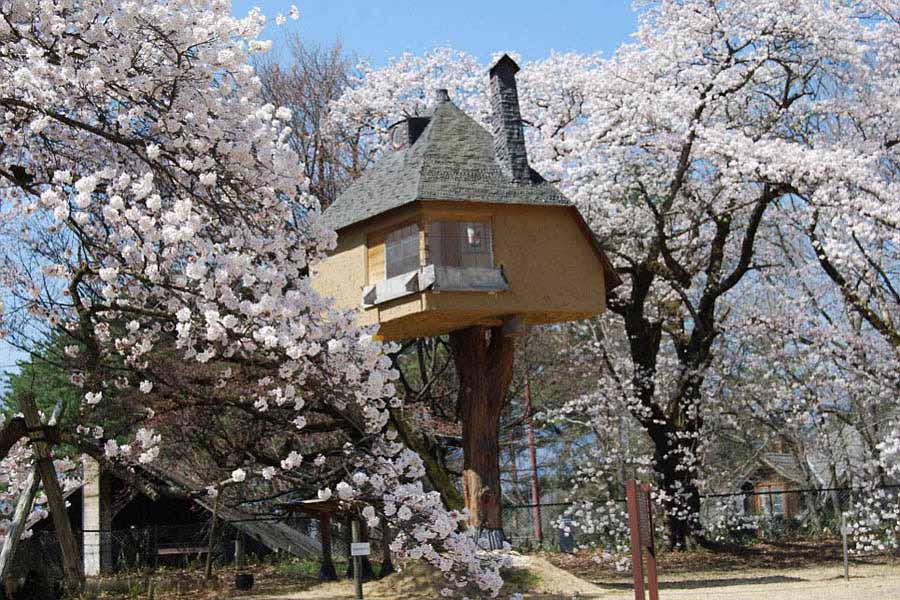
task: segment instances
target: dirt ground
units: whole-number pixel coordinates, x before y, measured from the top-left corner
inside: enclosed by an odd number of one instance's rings
[[[688,599],[693,600],[816,600],[900,600],[900,565],[853,565],[849,582],[844,580],[842,564],[830,566],[790,569],[778,572],[771,570],[759,570],[737,571],[732,573],[698,574],[691,576],[662,576],[660,582],[660,597],[666,600]],[[621,590],[613,592],[608,586],[600,585],[607,588],[606,595],[600,597],[612,600],[633,600],[633,593],[628,585],[616,585]]]
[[[529,600],[544,600],[569,599],[576,595],[578,599],[604,598],[608,596],[608,592],[563,570],[540,557],[530,556],[518,556],[514,559],[512,572],[508,573],[512,582],[504,588],[501,597],[515,591],[532,590],[523,596]],[[420,568],[414,568],[402,573],[398,573],[364,585],[364,599],[369,600],[435,600],[440,597],[439,592],[444,585],[441,577],[433,571]],[[354,599],[352,583],[347,580],[319,585],[312,589],[281,595],[259,595],[244,600],[350,600]]]
[[[850,582],[843,580],[843,570],[840,561],[810,567],[792,567],[784,569],[741,567],[730,570],[699,570],[662,574],[660,580],[660,595],[663,600],[872,600],[900,600],[900,563],[852,564]],[[631,584],[627,579],[603,574],[592,583],[558,567],[539,557],[523,557],[516,560],[516,568],[529,571],[528,586],[533,590],[523,596],[528,600],[568,600],[572,599],[634,600]],[[439,597],[436,592],[440,587],[440,581],[424,572],[399,574],[364,585],[365,600],[432,600]],[[353,596],[351,582],[344,581],[314,587],[308,590],[279,595],[256,595],[252,600],[351,600]]]

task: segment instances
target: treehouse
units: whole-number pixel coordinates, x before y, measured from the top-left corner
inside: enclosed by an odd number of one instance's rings
[[[377,339],[395,340],[444,334],[474,326],[503,326],[506,333],[519,332],[532,325],[584,319],[600,313],[605,307],[606,290],[620,283],[618,277],[579,212],[563,194],[529,166],[515,80],[518,65],[506,55],[489,70],[493,121],[491,133],[453,104],[446,90],[438,90],[430,116],[409,117],[390,129],[391,149],[324,212],[325,222],[338,232],[337,248],[315,271],[312,285],[343,308],[359,309],[361,325],[377,325]]]

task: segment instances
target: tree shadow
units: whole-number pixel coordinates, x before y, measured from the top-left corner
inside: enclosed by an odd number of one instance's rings
[[[803,582],[808,580],[799,577],[777,576],[761,576],[757,577],[744,577],[675,581],[661,581],[659,585],[661,591],[666,590],[685,590],[746,585],[759,585]],[[612,590],[631,590],[633,586],[632,582],[622,583],[616,583],[598,582],[594,584],[602,588]]]

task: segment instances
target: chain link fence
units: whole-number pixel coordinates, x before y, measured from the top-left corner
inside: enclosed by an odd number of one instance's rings
[[[841,557],[842,534],[846,528],[849,554],[856,557],[873,556],[900,556],[900,486],[887,485],[873,488],[757,489],[701,495],[700,524],[710,541],[729,546],[750,546],[758,543],[795,545],[798,552],[807,552],[810,545],[837,550],[836,559]],[[567,516],[567,510],[574,504],[565,502],[504,506],[504,528],[512,547],[524,550],[539,548],[554,551],[570,552],[591,542],[590,537],[579,533],[577,523]],[[624,514],[628,511],[623,498],[615,500],[616,509]],[[664,533],[664,517],[657,506],[657,524]]]

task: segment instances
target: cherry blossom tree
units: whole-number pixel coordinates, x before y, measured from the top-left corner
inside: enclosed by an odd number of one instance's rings
[[[0,3],[0,239],[4,257],[0,271],[5,306],[1,324],[11,342],[30,349],[43,340],[67,339],[60,361],[82,393],[78,425],[65,439],[110,461],[154,462],[166,441],[153,429],[153,410],[133,422],[127,438],[105,436],[101,418],[104,408],[129,397],[132,412],[141,413],[140,396],[178,385],[154,367],[155,353],[165,350],[206,375],[201,386],[179,390],[185,397],[228,398],[264,420],[269,407],[291,410],[285,426],[302,433],[313,413],[326,413],[351,424],[357,436],[342,447],[344,476],[318,494],[363,502],[370,525],[385,517],[399,530],[393,549],[408,557],[426,559],[447,575],[449,592],[469,585],[497,593],[501,584],[496,559],[479,554],[473,537],[461,527],[462,514],[443,510],[438,494],[424,491],[420,457],[396,442],[386,426],[397,374],[381,347],[355,325],[352,315],[335,310],[309,287],[308,268],[334,246],[335,234],[321,225],[319,204],[308,192],[302,163],[289,143],[291,111],[261,102],[261,83],[247,58],[272,46],[258,37],[266,19],[257,11],[235,19],[226,0],[161,0],[157,2],[76,0],[52,3],[26,0]],[[307,468],[304,454],[292,449],[276,467],[252,463],[235,468],[229,478],[234,486]],[[10,475],[9,500],[15,495],[16,482]]]

